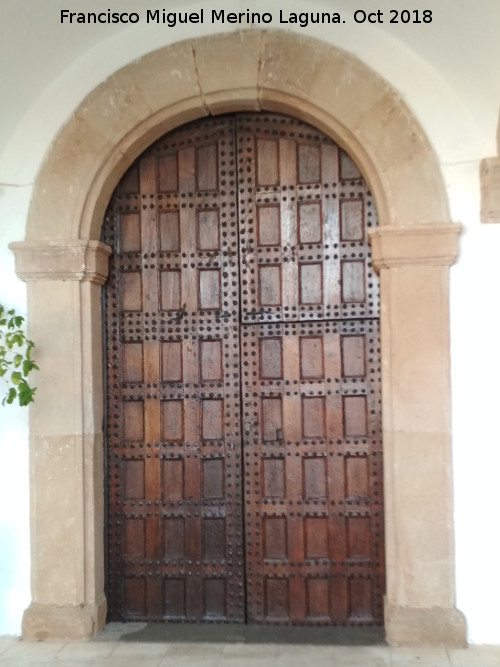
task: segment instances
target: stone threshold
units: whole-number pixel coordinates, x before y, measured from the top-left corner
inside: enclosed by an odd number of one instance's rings
[[[157,623],[147,623],[141,628],[132,632],[126,632],[127,624],[123,624],[124,632],[119,641],[134,642],[231,643],[262,644],[328,645],[347,646],[369,646],[384,645],[384,629],[380,627],[353,627],[309,626],[251,625],[218,623]]]

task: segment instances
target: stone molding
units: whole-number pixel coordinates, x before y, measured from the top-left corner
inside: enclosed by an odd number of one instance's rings
[[[72,240],[63,241],[37,242],[14,242],[9,245],[15,256],[17,274],[23,281],[63,281],[67,280],[86,281],[102,285],[106,280],[108,273],[108,258],[111,252],[110,248],[97,241]]]
[[[463,227],[456,223],[446,223],[442,224],[426,224],[402,227],[390,226],[370,230],[370,240],[372,248],[372,256],[373,266],[377,271],[384,268],[400,267],[410,265],[443,266],[450,266],[456,261],[458,254],[458,239]]]
[[[481,205],[480,214],[481,222],[486,223],[500,223],[500,157],[492,157],[481,160],[480,169]]]

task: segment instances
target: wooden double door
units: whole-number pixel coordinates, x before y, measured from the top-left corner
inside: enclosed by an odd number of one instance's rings
[[[320,131],[293,119],[273,114],[240,114],[200,120],[164,136],[142,154],[123,177],[110,202],[102,238],[113,250],[105,300],[107,372],[107,594],[111,619],[353,625],[381,623],[384,584],[380,382],[377,280],[370,265],[367,229],[377,223],[370,193],[350,157]]]

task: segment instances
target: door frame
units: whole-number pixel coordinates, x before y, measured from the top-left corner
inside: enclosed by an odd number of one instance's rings
[[[52,143],[34,184],[24,241],[12,244],[18,275],[28,282],[29,335],[36,341],[39,371],[37,400],[30,411],[30,449],[32,601],[23,617],[23,633],[26,638],[90,637],[105,625],[102,452],[102,420],[103,400],[100,289],[106,278],[109,249],[98,242],[104,209],[123,171],[152,141],[176,126],[208,114],[260,109],[288,114],[316,126],[347,151],[358,164],[375,197],[380,227],[371,234],[373,262],[380,274],[386,554],[385,630],[389,643],[465,645],[465,619],[455,606],[450,404],[449,295],[448,272],[457,255],[460,226],[451,221],[443,177],[435,155],[418,121],[394,89],[373,71],[351,55],[325,43],[288,32],[249,30],[176,43],[147,55],[116,72],[83,100]],[[114,113],[109,115],[109,100],[114,98]],[[238,68],[227,68],[227,61],[238,62]]]

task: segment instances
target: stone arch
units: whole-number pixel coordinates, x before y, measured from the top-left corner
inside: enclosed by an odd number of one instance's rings
[[[381,77],[350,55],[324,43],[287,32],[250,30],[177,43],[149,54],[119,70],[86,97],[56,137],[36,178],[24,242],[13,244],[19,276],[28,281],[29,334],[37,341],[40,367],[38,398],[30,414],[33,601],[24,616],[23,631],[26,637],[78,637],[94,635],[104,625],[106,605],[103,590],[102,389],[100,307],[100,288],[107,275],[107,248],[98,241],[105,206],[123,171],[146,146],[171,128],[204,115],[243,110],[267,110],[290,114],[318,127],[346,149],[357,162],[375,195],[381,227],[372,234],[374,264],[381,272],[386,551],[387,559],[386,632],[390,643],[464,643],[464,618],[455,608],[452,516],[447,268],[455,259],[459,227],[450,221],[445,188],[437,160],[422,129],[402,99]]]

